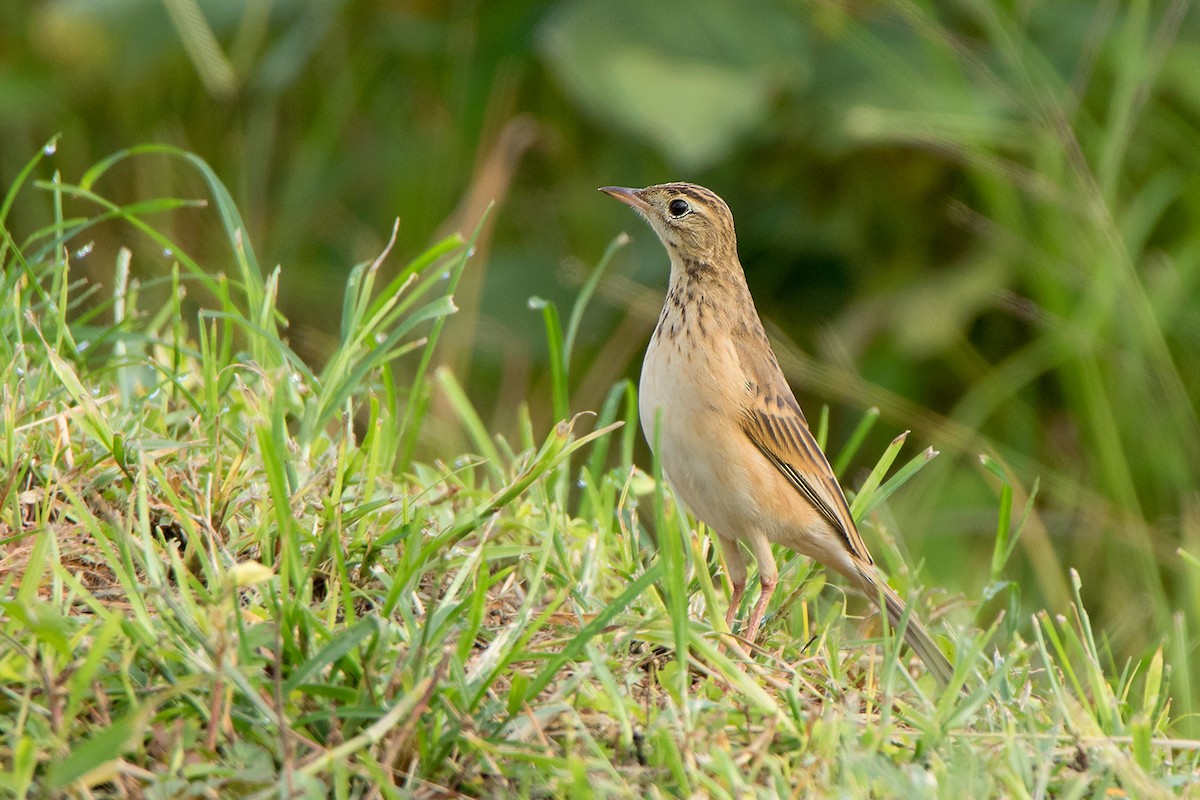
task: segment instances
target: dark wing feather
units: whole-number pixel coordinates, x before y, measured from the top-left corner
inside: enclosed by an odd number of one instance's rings
[[[759,402],[743,411],[742,430],[759,451],[773,464],[841,538],[850,552],[870,565],[873,561],[854,523],[848,504],[827,460],[799,414],[764,410]]]
[[[847,501],[827,460],[810,431],[805,418],[760,327],[745,338],[735,337],[734,346],[742,368],[747,390],[747,402],[743,409],[741,424],[744,432],[757,449],[773,464],[841,538],[850,553],[869,564],[873,561],[854,523]]]

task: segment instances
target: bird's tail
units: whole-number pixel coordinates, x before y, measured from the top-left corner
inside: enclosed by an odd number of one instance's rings
[[[904,636],[908,644],[919,656],[943,688],[949,683],[954,671],[952,665],[933,640],[919,619],[913,614],[909,613],[906,620],[906,606],[897,593],[874,573],[874,567],[863,565],[857,565],[863,588],[873,602],[881,603],[883,608],[893,629],[899,630],[903,627]]]

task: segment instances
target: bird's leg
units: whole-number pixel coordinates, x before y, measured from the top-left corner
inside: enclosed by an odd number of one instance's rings
[[[733,623],[746,587],[744,579],[740,582],[732,584],[731,598],[729,603],[725,617],[725,623],[727,628],[731,631],[733,630]]]
[[[732,587],[731,597],[725,619],[726,627],[731,630],[744,593],[747,579],[747,570],[745,562],[736,540],[717,535],[725,562],[726,572]]]
[[[761,532],[756,531],[748,538],[748,543],[757,563],[760,586],[760,596],[751,614],[745,639],[755,641],[763,615],[778,582],[778,571],[769,542]]]

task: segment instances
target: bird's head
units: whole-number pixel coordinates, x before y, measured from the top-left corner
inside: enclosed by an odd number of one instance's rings
[[[700,186],[687,183],[669,183],[638,189],[619,187],[602,187],[600,190],[635,209],[647,220],[671,255],[673,261],[714,265],[737,263],[735,234],[732,214],[724,201],[714,193]]]

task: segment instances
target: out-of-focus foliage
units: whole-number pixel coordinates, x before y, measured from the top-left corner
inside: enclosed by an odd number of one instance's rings
[[[684,170],[703,169],[722,159],[746,136],[765,129],[772,117],[772,100],[782,92],[793,93],[803,86],[808,72],[807,25],[803,18],[773,3],[753,2],[732,4],[713,0],[689,3],[686,14],[665,13],[661,7],[632,0],[616,2],[576,2],[563,4],[559,13],[547,19],[543,29],[543,49],[571,96],[598,118],[617,124],[658,147],[667,162]]]
[[[733,207],[749,281],[766,319],[816,359],[782,346],[781,357],[806,405],[834,402],[834,439],[845,433],[841,405],[882,407],[889,434],[904,426],[947,454],[894,504],[907,543],[927,556],[937,581],[956,588],[985,580],[995,486],[973,457],[991,452],[1025,487],[1042,478],[1039,511],[1023,538],[1026,557],[1011,577],[1056,608],[1068,599],[1064,565],[1078,566],[1119,652],[1137,654],[1172,628],[1174,610],[1186,609],[1188,632],[1200,625],[1194,599],[1175,591],[1179,549],[1200,554],[1200,426],[1194,413],[1200,390],[1200,147],[1200,25],[1190,2],[1072,0],[915,2],[612,3],[605,0],[309,3],[176,0],[56,0],[0,6],[0,183],[57,131],[63,134],[53,165],[72,177],[105,153],[148,140],[164,140],[201,154],[232,188],[264,264],[281,264],[291,277],[283,303],[297,349],[316,361],[326,352],[337,267],[379,252],[394,215],[401,217],[400,253],[411,255],[447,229],[472,229],[490,199],[498,202],[457,300],[465,312],[447,329],[448,358],[498,430],[510,426],[516,401],[529,398],[538,416],[550,413],[538,315],[526,308],[531,295],[565,302],[613,235],[630,230],[634,243],[618,256],[578,342],[572,395],[581,407],[595,407],[616,377],[633,374],[665,280],[665,257],[648,229],[593,188],[685,178],[711,186]],[[107,193],[135,197],[188,178],[147,160],[105,177]],[[197,210],[172,216],[173,239],[204,250],[213,216]],[[113,261],[112,232],[95,229],[95,249],[75,267],[103,283]],[[171,260],[150,248],[134,256],[134,274],[162,274]],[[13,229],[32,230],[46,220],[17,218]]]

